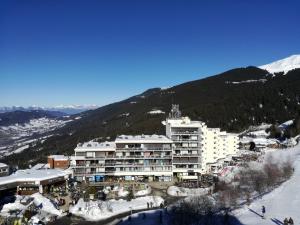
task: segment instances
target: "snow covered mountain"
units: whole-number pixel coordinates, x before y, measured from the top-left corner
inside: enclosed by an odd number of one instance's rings
[[[40,110],[51,111],[57,111],[65,113],[71,115],[83,112],[84,111],[85,111],[98,108],[100,106],[94,105],[61,105],[50,107],[37,106],[33,105],[28,107],[17,106],[5,107],[7,106],[0,107],[0,113],[7,112],[11,112],[19,110],[24,111]]]
[[[259,68],[264,69],[271,73],[285,72],[283,73],[285,74],[289,71],[298,68],[300,68],[300,55],[293,55],[291,56],[265,65],[259,66]]]

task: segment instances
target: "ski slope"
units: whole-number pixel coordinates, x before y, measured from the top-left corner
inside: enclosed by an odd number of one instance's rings
[[[292,217],[294,221],[294,224],[300,224],[300,144],[290,149],[276,152],[268,152],[275,158],[283,158],[285,157],[294,160],[294,168],[295,170],[293,175],[290,179],[268,194],[264,195],[262,198],[255,201],[251,204],[233,212],[233,216],[235,216],[242,224],[249,225],[266,225],[283,224],[284,217]],[[261,208],[263,204],[266,209],[265,219],[261,219]]]
[[[292,217],[295,225],[300,225],[300,143],[298,145],[292,148],[277,150],[271,149],[267,150],[265,158],[267,160],[269,155],[273,156],[274,161],[291,159],[294,163],[295,172],[290,179],[271,192],[256,200],[250,205],[245,205],[238,209],[230,213],[229,224],[232,225],[283,225],[284,218]],[[162,223],[160,221],[160,210],[147,211],[147,212],[137,213],[132,215],[132,219],[130,222],[127,216],[120,225],[136,225],[140,224],[147,225],[158,225],[162,224],[166,225],[172,225],[172,220],[169,215],[165,213],[165,210],[162,210]],[[261,219],[261,207],[264,205],[266,209],[265,219]],[[224,225],[223,220],[216,217],[215,225]],[[142,215],[145,213],[145,216]]]

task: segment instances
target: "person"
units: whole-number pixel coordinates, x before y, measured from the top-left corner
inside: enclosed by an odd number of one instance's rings
[[[147,207],[149,210],[149,202],[147,202]]]
[[[227,225],[229,224],[229,215],[227,209],[224,217],[224,224]]]
[[[292,218],[290,217],[288,221],[288,224],[293,225],[294,225],[294,222]]]
[[[160,222],[161,224],[163,219],[162,212],[162,211],[160,211],[160,216],[159,214]]]
[[[288,225],[288,219],[286,217],[283,222],[284,225]]]
[[[262,206],[262,218],[264,219],[265,218],[265,214],[266,210],[265,211],[265,206]]]
[[[150,207],[153,208],[153,202],[151,200],[150,205]]]

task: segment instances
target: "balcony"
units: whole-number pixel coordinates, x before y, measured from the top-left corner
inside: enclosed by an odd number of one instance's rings
[[[171,148],[161,148],[157,147],[159,148],[149,147],[151,148],[117,148],[116,150],[117,152],[120,151],[118,152],[123,151],[127,151],[125,152],[130,151],[170,151],[173,149]]]
[[[198,154],[182,154],[178,153],[180,154],[175,154],[174,153],[173,158],[178,157],[200,157],[200,155]]]
[[[197,140],[191,139],[173,139],[172,138],[173,142],[199,142],[198,138]]]

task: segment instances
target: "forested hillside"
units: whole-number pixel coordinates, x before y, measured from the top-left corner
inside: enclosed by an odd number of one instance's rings
[[[179,104],[183,115],[189,116],[195,120],[201,120],[207,123],[209,127],[220,127],[224,130],[231,132],[239,132],[247,128],[251,125],[256,125],[264,122],[273,124],[296,118],[299,114],[300,108],[300,69],[296,69],[286,73],[270,74],[265,70],[253,67],[234,69],[215,76],[189,82],[166,89],[155,88],[125,100],[79,114],[80,118],[55,131],[55,135],[49,138],[44,142],[20,154],[7,157],[5,161],[12,164],[16,163],[23,165],[43,160],[47,154],[72,154],[77,143],[96,138],[103,140],[109,140],[120,134],[148,134],[155,133],[164,134],[164,128],[161,122],[167,115],[173,103]],[[43,149],[38,152],[34,149]]]

